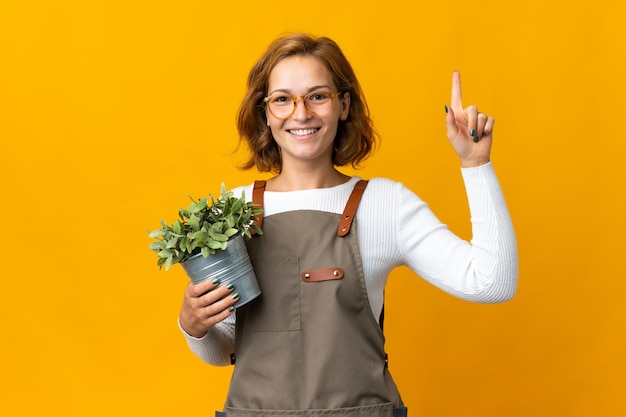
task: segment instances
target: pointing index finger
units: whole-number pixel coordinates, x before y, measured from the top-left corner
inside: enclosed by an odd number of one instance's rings
[[[452,78],[451,101],[451,105],[455,110],[462,109],[462,102],[461,83],[460,72],[457,70],[453,72]]]

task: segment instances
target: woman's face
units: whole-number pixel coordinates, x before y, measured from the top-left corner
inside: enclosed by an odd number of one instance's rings
[[[281,149],[283,169],[291,163],[307,162],[332,164],[333,143],[337,132],[339,120],[344,120],[348,117],[350,102],[349,94],[334,97],[332,109],[328,114],[321,116],[315,116],[306,111],[303,98],[298,98],[296,109],[291,116],[283,120],[276,117],[266,110],[267,123],[271,130],[274,139]],[[274,67],[270,74],[269,81],[268,96],[279,94],[287,96],[304,96],[313,92],[322,92],[338,93],[337,88],[334,83],[331,74],[324,64],[315,57],[308,55],[296,55],[282,60]]]

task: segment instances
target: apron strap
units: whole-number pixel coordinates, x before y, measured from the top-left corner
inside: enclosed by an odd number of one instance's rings
[[[367,186],[368,182],[367,180],[361,180],[356,183],[343,212],[338,228],[338,236],[342,237],[347,235],[349,232],[359,204],[363,194]],[[256,180],[254,183],[252,201],[261,208],[263,208],[263,200],[266,183],[264,180]],[[255,218],[254,224],[260,228],[262,228],[263,216],[263,212]]]
[[[368,182],[367,180],[361,180],[356,183],[354,188],[349,198],[339,223],[338,230],[338,236],[341,237],[346,236],[349,232],[359,204],[362,196],[367,186]]]
[[[266,182],[267,181],[261,180],[256,180],[253,187],[253,192],[252,201],[256,204],[263,210],[263,206],[264,200],[263,200]],[[253,224],[262,229],[263,217],[263,213],[260,213],[255,219]]]

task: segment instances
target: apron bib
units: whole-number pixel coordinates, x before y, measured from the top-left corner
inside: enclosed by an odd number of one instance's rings
[[[259,298],[237,310],[234,362],[236,362],[224,413],[229,417],[278,416],[371,417],[389,417],[406,415],[400,396],[387,368],[383,333],[370,308],[353,220],[358,203],[367,183],[362,180],[355,188],[343,215],[311,210],[292,211],[262,218],[264,234],[248,241],[248,249],[262,293]],[[256,182],[254,202],[262,203],[263,182]]]

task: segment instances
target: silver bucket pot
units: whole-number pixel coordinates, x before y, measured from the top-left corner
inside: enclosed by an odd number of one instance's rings
[[[241,234],[229,240],[226,250],[216,250],[216,253],[205,258],[200,254],[194,255],[180,264],[195,285],[208,279],[218,278],[220,281],[220,285],[227,285],[231,283],[235,286],[235,292],[239,293],[240,297],[235,304],[236,308],[240,307],[253,300],[261,294],[253,268],[249,258],[244,240]]]

